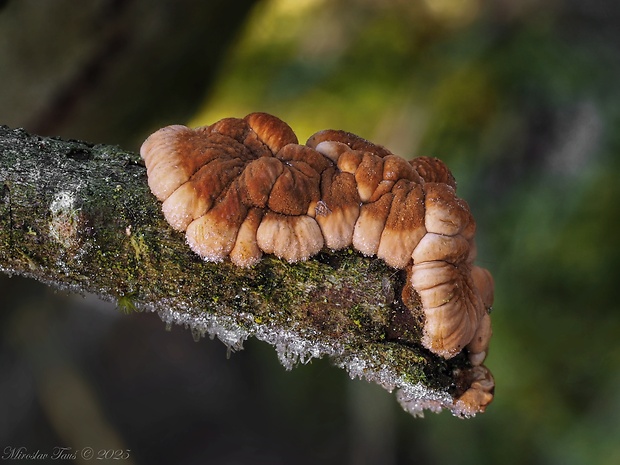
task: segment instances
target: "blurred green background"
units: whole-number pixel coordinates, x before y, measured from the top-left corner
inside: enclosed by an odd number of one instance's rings
[[[193,342],[190,332],[176,326],[168,333],[155,314],[121,315],[110,303],[58,293],[23,278],[0,277],[0,455],[9,446],[49,452],[55,447],[132,450],[125,463],[228,464],[619,464],[620,460],[620,311],[615,294],[619,284],[620,176],[620,4],[609,0],[298,0],[190,1],[100,0],[92,2],[8,0],[0,3],[0,122],[39,133],[120,145],[136,151],[144,137],[163,124],[207,125],[220,118],[267,110],[291,124],[302,141],[317,130],[329,128],[351,130],[405,157],[429,155],[445,159],[458,180],[460,196],[468,200],[478,224],[479,263],[493,271],[496,285],[491,351],[486,363],[496,378],[496,398],[485,414],[464,422],[445,413],[415,419],[402,411],[392,396],[376,386],[354,380],[322,359],[285,372],[271,347],[252,340],[227,360],[225,347],[217,341]]]

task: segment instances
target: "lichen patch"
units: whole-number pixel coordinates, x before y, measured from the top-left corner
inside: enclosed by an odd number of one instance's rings
[[[76,206],[76,200],[75,192],[66,190],[56,194],[50,205],[49,236],[66,250],[75,250],[80,246],[79,227],[81,220],[81,209]]]

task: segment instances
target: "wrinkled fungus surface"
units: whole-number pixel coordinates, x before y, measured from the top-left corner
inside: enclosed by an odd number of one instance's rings
[[[456,195],[456,182],[449,169],[437,158],[421,157],[408,161],[354,134],[337,130],[324,130],[313,135],[302,146],[290,126],[275,117],[264,113],[253,113],[242,119],[226,118],[208,126],[192,129],[180,125],[168,126],[152,134],[142,145],[141,154],[146,164],[150,189],[163,204],[162,211],[172,227],[185,233],[190,248],[206,260],[215,262],[228,259],[240,267],[252,267],[267,253],[290,262],[306,260],[325,248],[336,250],[351,246],[364,255],[378,257],[393,268],[406,270],[407,280],[402,292],[402,300],[412,313],[420,314],[424,323],[421,343],[432,352],[448,359],[466,350],[473,368],[469,375],[471,386],[461,397],[459,407],[465,415],[482,410],[491,401],[494,384],[490,373],[481,365],[487,354],[491,331],[489,312],[493,299],[493,279],[488,271],[474,265],[476,250],[474,239],[476,226],[467,203]],[[417,407],[408,404],[406,392],[400,401],[414,411]]]

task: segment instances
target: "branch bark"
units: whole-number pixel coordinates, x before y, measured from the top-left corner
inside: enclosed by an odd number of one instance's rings
[[[195,337],[217,336],[232,350],[241,350],[243,341],[252,335],[273,345],[286,369],[315,357],[328,356],[352,376],[378,383],[390,391],[397,389],[400,405],[417,416],[427,409],[438,411],[445,408],[462,417],[478,413],[458,406],[458,400],[474,383],[473,369],[463,354],[447,361],[419,346],[420,328],[403,305],[400,296],[405,277],[376,258],[365,257],[350,249],[336,252],[326,251],[306,262],[290,264],[268,256],[252,269],[241,269],[228,262],[206,263],[188,249],[183,235],[171,229],[160,212],[160,205],[148,189],[145,169],[138,155],[116,147],[42,137],[0,126],[0,271],[26,276],[70,292],[95,293],[101,298],[116,301],[121,309],[156,311],[166,324],[181,324],[191,329]]]

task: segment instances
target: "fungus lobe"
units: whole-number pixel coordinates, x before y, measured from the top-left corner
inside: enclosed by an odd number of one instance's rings
[[[164,127],[148,137],[140,149],[145,161],[150,189],[162,203],[162,212],[172,227],[185,233],[190,248],[207,261],[219,261],[229,258],[235,265],[246,267],[256,264],[266,252],[292,263],[308,259],[325,247],[335,250],[351,246],[364,255],[378,257],[394,268],[406,270],[407,277],[402,297],[417,295],[424,321],[422,344],[431,351],[448,359],[466,349],[472,366],[482,365],[492,331],[488,314],[493,298],[493,281],[488,271],[475,265],[475,223],[467,203],[456,195],[456,183],[449,169],[437,158],[421,157],[408,161],[354,134],[337,130],[326,130],[315,133],[302,146],[290,127],[278,118],[264,113],[253,113],[243,118],[226,118],[208,126],[192,129],[178,125]]]

